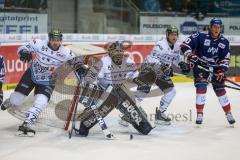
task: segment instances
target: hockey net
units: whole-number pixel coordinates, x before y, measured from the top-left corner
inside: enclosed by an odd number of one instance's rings
[[[62,128],[67,130],[70,123],[74,107],[78,103],[78,108],[77,113],[81,113],[84,108],[80,103],[77,102],[77,97],[81,89],[79,86],[79,81],[75,73],[72,69],[72,66],[65,65],[61,68],[61,72],[57,76],[54,90],[50,99],[48,105],[39,115],[37,123],[35,123],[33,127],[39,128],[39,126],[45,125],[58,128]],[[102,56],[106,53],[103,48],[90,45],[70,45],[69,48],[75,53],[79,56],[83,56],[85,63],[90,64],[94,63],[93,59],[95,60]],[[21,106],[17,107],[9,107],[8,112],[17,118],[21,120],[25,120],[25,114],[32,105],[34,100],[34,96],[33,91]]]

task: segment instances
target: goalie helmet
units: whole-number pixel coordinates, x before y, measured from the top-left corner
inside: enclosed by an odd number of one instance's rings
[[[57,40],[62,41],[62,36],[63,38],[62,32],[58,29],[55,29],[51,30],[48,34],[49,40]]]
[[[112,60],[116,65],[120,65],[122,64],[122,60],[124,56],[124,46],[122,44],[117,41],[113,43],[108,46],[107,50],[109,55],[112,59]]]

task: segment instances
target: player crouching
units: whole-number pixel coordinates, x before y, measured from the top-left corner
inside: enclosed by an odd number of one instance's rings
[[[92,128],[97,122],[105,133],[107,130],[106,124],[103,119],[105,117],[115,108],[117,109],[128,118],[128,122],[139,132],[146,135],[153,129],[146,116],[146,114],[140,107],[136,105],[134,96],[130,93],[128,88],[123,85],[124,81],[131,80],[136,77],[138,73],[136,65],[133,60],[123,54],[125,49],[123,44],[124,43],[114,42],[107,47],[108,55],[101,58],[98,63],[94,64],[90,69],[84,79],[85,83],[84,86],[80,100],[87,108],[84,111],[80,116],[81,122],[79,130],[76,132],[82,136],[87,136],[91,128]],[[106,136],[110,135],[108,131]]]

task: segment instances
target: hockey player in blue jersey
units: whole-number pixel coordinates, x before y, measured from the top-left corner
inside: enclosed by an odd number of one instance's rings
[[[2,87],[5,76],[5,68],[4,59],[2,55],[0,55],[0,107],[2,105],[3,99],[3,94]]]
[[[225,88],[223,87],[224,79],[229,67],[230,56],[229,49],[229,42],[221,33],[222,25],[222,21],[214,17],[210,22],[210,27],[208,33],[201,33],[197,32],[189,37],[182,43],[181,48],[182,52],[184,55],[186,63],[190,64],[190,68],[193,70],[194,82],[196,89],[196,107],[197,113],[196,124],[202,124],[203,118],[203,111],[206,99],[207,86],[208,82],[211,82],[215,93],[218,98],[221,105],[226,115],[227,121],[228,119],[229,124],[234,124],[235,121],[231,112],[231,106],[228,97],[227,97]],[[213,74],[200,68],[203,67],[213,72]]]

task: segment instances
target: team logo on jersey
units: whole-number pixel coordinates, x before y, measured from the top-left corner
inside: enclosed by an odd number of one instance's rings
[[[63,58],[65,58],[65,55],[62,54],[58,52],[57,51],[56,56]]]
[[[218,46],[219,47],[223,49],[225,48],[225,45],[223,43],[219,43]]]
[[[210,40],[209,39],[205,39],[204,44],[204,46],[210,46]]]
[[[43,45],[41,49],[43,52],[45,49],[45,47]]]
[[[208,49],[208,53],[212,53],[212,55],[213,55],[218,52],[218,48],[211,47]]]

